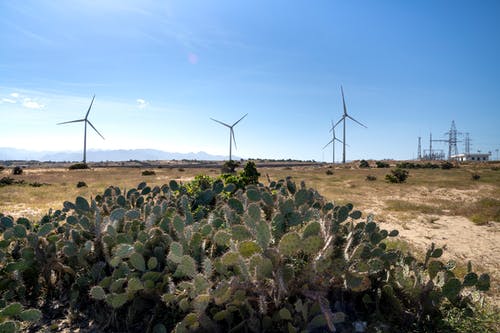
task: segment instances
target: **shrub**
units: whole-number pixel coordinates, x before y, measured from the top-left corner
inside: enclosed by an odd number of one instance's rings
[[[471,179],[475,181],[477,181],[482,177],[478,174],[475,173],[471,175]]]
[[[243,171],[241,175],[245,180],[246,185],[250,184],[258,184],[259,182],[259,176],[261,175],[258,171],[256,165],[253,161],[248,161],[245,166]]]
[[[142,172],[142,176],[151,176],[156,175],[155,171],[151,170],[143,170]]]
[[[331,169],[327,169],[329,170],[326,170],[325,174],[326,172],[326,175],[333,175],[334,173]]]
[[[180,172],[184,172],[186,170],[183,168],[178,168],[179,173]]]
[[[364,159],[360,161],[359,166],[361,168],[368,168],[370,167],[369,163],[365,160]]]
[[[378,178],[376,176],[372,175],[367,175],[366,178],[367,181],[374,181]]]
[[[79,181],[76,186],[77,188],[86,187],[87,187],[87,184],[83,181]]]
[[[230,160],[232,161],[228,161],[224,162],[221,168],[221,173],[224,174],[231,173],[235,173],[235,169],[239,166],[240,166],[240,162],[234,161]]]
[[[446,161],[442,163],[441,164],[441,169],[446,170],[452,169],[454,166],[451,162],[447,161]]]
[[[89,169],[89,166],[85,163],[78,163],[70,165],[68,169],[70,170],[74,170]]]
[[[0,172],[4,170],[6,168],[4,166],[0,165]]]
[[[385,177],[385,178],[388,182],[395,183],[404,183],[408,177],[409,176],[409,172],[407,170],[399,169],[401,168],[397,168],[393,170],[391,170],[391,174],[387,174]]]
[[[15,179],[14,179],[10,177],[2,177],[0,180],[0,186],[2,186],[11,185],[15,183]]]
[[[14,167],[12,172],[14,176],[15,175],[22,175],[23,171],[23,169],[19,166],[15,166],[17,167]]]
[[[382,161],[376,161],[376,167],[379,168],[388,168],[391,166],[387,163]]]

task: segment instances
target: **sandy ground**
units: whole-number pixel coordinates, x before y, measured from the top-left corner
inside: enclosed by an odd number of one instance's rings
[[[473,223],[464,217],[456,216],[421,216],[414,220],[401,223],[390,217],[384,222],[379,222],[381,228],[389,230],[398,229],[400,233],[400,238],[406,241],[423,253],[434,243],[439,247],[445,248],[443,256],[444,262],[451,259],[461,263],[466,263],[470,260],[473,266],[473,270],[477,272],[489,272],[491,279],[491,288],[487,295],[487,299],[500,307],[500,261],[498,257],[500,253],[500,224],[493,222],[480,226]]]

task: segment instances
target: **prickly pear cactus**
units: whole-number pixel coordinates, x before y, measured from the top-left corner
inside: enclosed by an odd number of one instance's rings
[[[370,215],[365,217],[350,204],[339,206],[325,200],[318,192],[302,183],[298,185],[290,178],[272,182],[267,187],[254,181],[246,187],[201,175],[186,185],[173,180],[167,184],[151,188],[145,182],[128,191],[112,186],[92,199],[79,197],[73,202],[64,202],[61,210],[51,211],[37,223],[0,215],[0,328],[7,332],[18,330],[21,321],[36,321],[43,315],[40,311],[26,308],[43,300],[47,305],[65,303],[70,311],[83,311],[104,328],[116,331],[187,332],[245,331],[256,332],[348,331],[356,324],[374,314],[378,321],[385,320],[398,327],[404,327],[403,314],[410,315],[418,323],[426,320],[445,301],[461,305],[463,290],[489,290],[490,280],[487,274],[478,275],[470,269],[462,280],[454,275],[454,266],[439,261],[443,250],[432,245],[422,264],[410,255],[386,248],[387,239],[398,236],[397,230],[387,231],[380,228]]]

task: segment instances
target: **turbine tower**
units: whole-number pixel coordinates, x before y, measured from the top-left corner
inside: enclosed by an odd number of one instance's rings
[[[335,164],[335,141],[337,141],[341,143],[344,143],[336,137],[335,132],[335,126],[332,119],[332,123],[331,121],[332,129],[331,127],[330,132],[332,132],[332,140],[327,143],[323,148],[324,150],[331,142],[332,146],[332,164]]]
[[[87,112],[85,116],[85,118],[76,120],[59,123],[56,125],[79,122],[84,122],[84,138],[83,159],[83,163],[86,164],[86,148],[87,128],[87,123],[91,126],[102,139],[104,139],[104,138],[88,119],[89,114],[95,98],[95,95],[94,95],[91,102]]]
[[[249,114],[247,113],[237,121],[231,125],[225,123],[221,121],[211,118],[210,119],[220,124],[229,128],[230,130],[230,136],[229,143],[230,141],[229,150],[229,161],[232,161],[232,142],[234,142],[236,150],[237,148],[236,142],[235,139],[233,127],[237,124],[244,118]]]
[[[335,126],[339,124],[341,122],[343,122],[343,156],[342,163],[345,164],[346,162],[345,154],[346,140],[346,118],[348,118],[362,126],[366,128],[368,128],[367,127],[352,117],[348,114],[347,115],[347,110],[344,95],[343,88],[341,84],[341,89],[343,105],[343,115],[339,121],[335,124]]]

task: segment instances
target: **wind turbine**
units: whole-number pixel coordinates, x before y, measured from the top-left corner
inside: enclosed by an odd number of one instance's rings
[[[88,119],[89,114],[95,98],[95,95],[94,95],[91,102],[87,112],[85,116],[85,118],[76,120],[59,123],[56,125],[79,122],[83,122],[85,123],[84,128],[84,140],[83,159],[83,163],[86,164],[86,148],[87,128],[87,122],[97,133],[103,140],[104,138]]]
[[[335,164],[335,141],[337,141],[341,143],[344,143],[336,137],[335,132],[335,126],[332,119],[332,127],[330,130],[331,133],[332,131],[332,140],[327,143],[323,148],[324,150],[331,142],[332,146],[332,151],[333,155],[332,160],[332,164]]]
[[[343,157],[342,162],[344,165],[346,161],[345,157],[346,137],[346,118],[348,118],[352,120],[362,126],[366,128],[368,128],[367,127],[352,117],[348,114],[347,113],[346,103],[345,102],[343,88],[341,84],[341,89],[343,105],[343,110],[344,112],[342,117],[341,118],[335,125],[336,127],[342,120],[343,124]]]
[[[230,130],[230,138],[229,157],[229,161],[232,161],[232,142],[234,142],[236,150],[237,148],[236,142],[235,139],[233,127],[237,124],[244,118],[249,114],[247,113],[237,121],[231,125],[229,125],[221,121],[211,118],[210,119],[220,124],[229,128]]]

